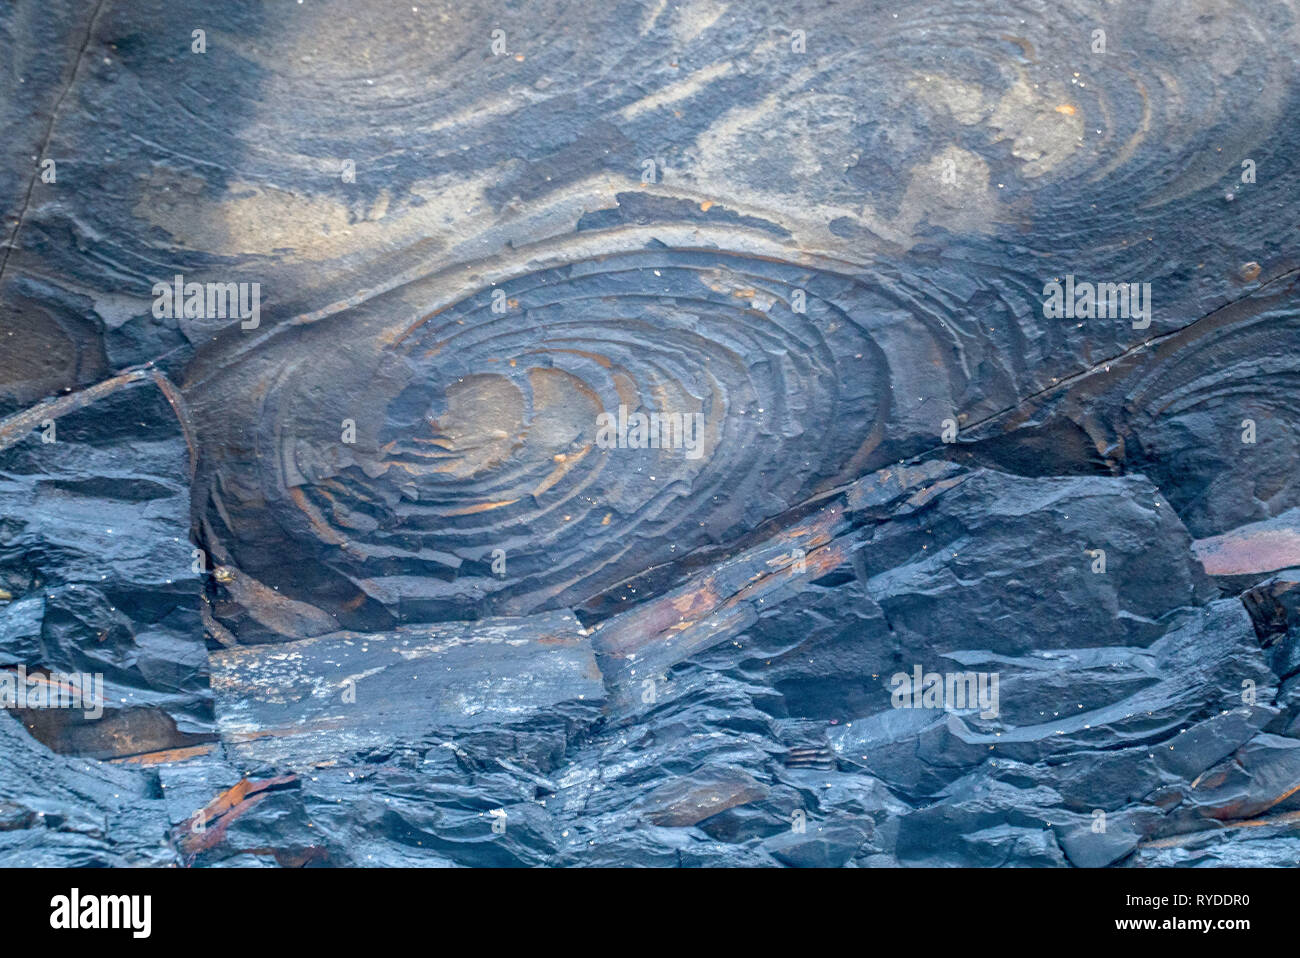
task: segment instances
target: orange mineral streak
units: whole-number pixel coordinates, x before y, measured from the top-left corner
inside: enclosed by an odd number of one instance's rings
[[[1252,818],[1269,809],[1274,807],[1300,791],[1300,783],[1296,783],[1279,794],[1271,798],[1260,808],[1258,799],[1233,803],[1208,811],[1210,817],[1223,821],[1240,820],[1249,808]]]
[[[109,760],[113,764],[127,764],[149,766],[179,763],[211,754],[216,747],[214,743],[207,743],[195,746],[167,749],[133,755]]]
[[[563,479],[574,466],[584,458],[593,446],[589,443],[572,455],[559,455],[553,458],[557,465],[548,476],[532,490],[532,496],[537,497],[548,491]]]
[[[333,529],[324,519],[318,511],[308,500],[300,487],[295,486],[289,489],[290,498],[300,511],[307,517],[308,521],[320,539],[334,545],[344,545],[347,541],[337,533]]]
[[[1193,551],[1207,573],[1213,575],[1239,575],[1273,571],[1300,564],[1300,529],[1251,529],[1247,528],[1195,541],[1192,545]]]
[[[219,795],[211,802],[188,819],[181,827],[182,832],[179,843],[183,851],[191,856],[216,846],[222,839],[231,822],[262,800],[270,789],[295,782],[298,778],[293,773],[277,777],[258,781],[245,778],[229,789]]]
[[[1211,830],[1203,830],[1149,841],[1141,843],[1141,847],[1158,848],[1176,847],[1202,840],[1209,834],[1228,829],[1263,827],[1300,826],[1300,810],[1277,815],[1260,817],[1225,823]]]
[[[455,509],[444,510],[441,514],[449,516],[473,515],[509,506],[519,501],[518,498],[500,501],[480,503]]]
[[[623,658],[634,657],[639,651],[661,643],[675,644],[686,651],[707,645],[711,636],[741,615],[743,605],[756,602],[773,591],[788,586],[792,556],[787,554],[768,562],[774,571],[752,575],[744,585],[726,595],[720,594],[716,578],[710,577],[698,586],[648,602],[630,619],[598,633],[596,645],[603,654]],[[812,548],[805,556],[806,574],[812,578],[823,576],[843,564],[848,559],[850,544],[843,538],[818,546],[818,540],[824,541],[834,516],[819,516],[817,520],[800,530]]]

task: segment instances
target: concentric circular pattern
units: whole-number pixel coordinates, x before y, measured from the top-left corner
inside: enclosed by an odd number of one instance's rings
[[[733,540],[823,488],[849,478],[877,443],[888,411],[889,377],[882,354],[854,315],[844,309],[863,289],[847,278],[762,259],[652,248],[531,273],[466,298],[419,322],[359,363],[359,347],[327,352],[287,365],[264,399],[258,431],[260,484],[300,559],[321,562],[401,620],[461,618],[572,603],[647,568],[673,561],[700,547]],[[264,520],[231,524],[234,547],[265,526]],[[284,576],[284,549],[274,549],[280,581],[291,593],[296,575]],[[343,419],[356,423],[356,443],[343,442]]]
[[[1160,344],[1126,389],[1130,471],[1143,471],[1156,480],[1194,536],[1209,536],[1282,513],[1300,501],[1300,435],[1295,426],[1300,420],[1300,358],[1294,346],[1300,341],[1300,310],[1295,277],[1276,292],[1241,302]]]
[[[221,560],[352,627],[525,612],[626,595],[633,602],[690,564],[861,471],[936,447],[944,423],[1001,425],[1000,414],[1241,295],[1240,262],[1257,260],[1272,279],[1294,231],[1272,222],[1295,164],[1284,124],[1295,35],[1283,4],[1203,2],[1191,24],[1174,1],[1121,6],[1092,0],[868,4],[856,19],[828,5],[792,21],[778,4],[725,10],[714,3],[603,9],[585,20],[571,0],[509,15],[480,11],[444,30],[441,11],[388,13],[375,25],[350,10],[279,11],[233,66],[201,82],[230,82],[252,106],[229,115],[231,176],[186,168],[189,181],[172,183],[173,159],[147,181],[149,232],[85,218],[98,234],[170,238],[164,255],[108,256],[124,274],[131,262],[227,262],[233,278],[268,281],[261,328],[182,326],[200,348],[182,385],[199,434],[198,534]],[[1044,283],[1070,275],[1084,282],[1151,283],[1149,327],[1119,317],[1064,321],[1043,315]],[[621,411],[658,415],[703,429],[664,448],[602,448],[599,417]],[[1242,188],[1246,159],[1269,174]],[[104,195],[134,196],[139,189],[105,181]],[[507,54],[489,49],[493,29],[505,30]],[[806,51],[791,49],[793,30],[806,32]],[[342,160],[356,160],[355,180],[339,175]],[[638,180],[654,159],[655,184]]]

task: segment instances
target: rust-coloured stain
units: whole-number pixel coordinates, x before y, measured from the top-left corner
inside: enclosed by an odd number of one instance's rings
[[[78,392],[44,401],[0,421],[0,450],[5,449],[27,436],[46,419],[57,419],[66,414],[86,407],[97,400],[122,388],[149,378],[151,373],[146,369],[138,369],[105,380]]]
[[[1249,798],[1209,810],[1207,814],[1212,818],[1224,821],[1231,821],[1241,819],[1246,815],[1254,817],[1262,812],[1274,807],[1300,791],[1300,783],[1296,783],[1279,794],[1263,801],[1257,798]]]
[[[446,510],[444,514],[448,516],[456,516],[478,514],[511,505],[520,500],[517,499],[511,499],[502,501],[478,503],[457,509],[452,509]]]
[[[272,791],[296,786],[298,779],[294,773],[257,781],[245,778],[223,793],[180,825],[181,832],[178,843],[190,863],[200,852],[215,847],[223,838],[231,822],[263,800]]]
[[[1219,536],[1196,540],[1192,545],[1193,551],[1207,573],[1213,575],[1240,575],[1274,571],[1300,564],[1300,531],[1295,529],[1277,528],[1269,529],[1256,526],[1232,531]]]
[[[1300,824],[1300,810],[1277,815],[1223,823],[1214,830],[1276,826],[1292,826]],[[1163,848],[1176,847],[1193,843],[1204,839],[1208,833],[1203,830],[1195,832],[1142,842],[1139,847],[1148,848]]]
[[[113,764],[127,764],[149,766],[177,763],[208,755],[215,749],[215,743],[206,743],[196,746],[168,749],[134,755],[110,760]]]

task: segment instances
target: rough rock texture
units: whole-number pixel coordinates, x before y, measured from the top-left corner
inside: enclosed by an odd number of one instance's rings
[[[1300,6],[1292,0],[754,3],[721,0],[440,4],[16,0],[0,13],[0,693],[23,678],[56,692],[70,673],[103,677],[103,716],[37,706],[0,711],[0,864],[763,866],[801,867],[1295,865],[1300,839],[1300,200]],[[1050,316],[1047,284],[1149,283],[1148,315]],[[679,417],[672,443],[611,449],[597,424],[640,412]],[[162,308],[177,278],[210,286],[192,307]]]
[[[188,540],[190,457],[178,421],[162,389],[146,378],[57,417],[52,434],[38,428],[0,452],[0,586],[11,601],[0,604],[0,667],[103,676],[104,716],[88,725],[76,711],[22,710],[24,721],[46,745],[79,755],[110,758],[216,739],[200,610],[201,578],[193,572],[193,547]]]

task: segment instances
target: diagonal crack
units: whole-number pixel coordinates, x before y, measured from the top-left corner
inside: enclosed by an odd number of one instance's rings
[[[1137,353],[1172,338],[1186,333],[1202,323],[1258,295],[1271,287],[1299,274],[1300,267],[1295,267],[1284,272],[1240,297],[1222,304],[1203,315],[1177,328],[1146,339],[1115,354],[1019,399],[1013,404],[966,425],[962,431],[967,432],[1020,410],[1041,397],[1063,390],[1107,366],[1116,364]],[[951,444],[940,444],[927,449],[910,458],[918,459],[944,449]]]
[[[49,145],[58,116],[64,101],[75,83],[86,51],[94,35],[95,28],[103,7],[108,0],[98,0],[87,27],[86,33],[76,55],[69,80],[52,107],[49,120],[38,153],[38,171],[40,159],[44,158]],[[3,279],[11,253],[15,246],[29,207],[39,173],[35,171],[30,180],[13,229],[4,247],[3,256],[0,260],[0,286]]]

